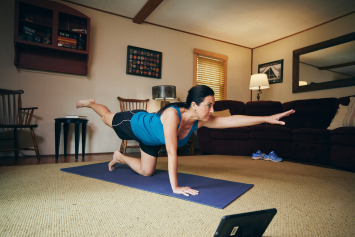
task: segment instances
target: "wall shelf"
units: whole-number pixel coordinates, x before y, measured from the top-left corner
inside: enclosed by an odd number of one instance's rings
[[[76,10],[58,2],[35,0],[16,0],[15,9],[15,21],[14,40],[15,54],[14,63],[16,67],[29,69],[40,70],[81,75],[88,75],[88,63],[90,44],[90,18]],[[75,29],[84,31],[83,32],[77,31]]]

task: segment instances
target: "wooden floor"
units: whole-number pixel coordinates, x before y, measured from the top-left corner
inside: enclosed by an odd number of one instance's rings
[[[43,164],[66,163],[80,162],[99,161],[108,161],[112,159],[113,152],[109,153],[90,154],[86,154],[83,159],[80,153],[78,160],[75,160],[75,156],[74,154],[66,156],[65,158],[63,154],[59,156],[58,160],[55,159],[55,155],[50,155],[42,156],[40,161],[37,160],[36,156],[21,156],[16,160],[14,156],[4,157],[0,157],[0,167],[7,166],[35,165]],[[187,150],[178,150],[178,156],[191,156],[190,152]],[[141,153],[127,153],[128,156],[133,157],[139,158]],[[161,152],[158,157],[167,157],[166,152]],[[200,152],[197,150],[195,150],[195,155],[200,155]]]

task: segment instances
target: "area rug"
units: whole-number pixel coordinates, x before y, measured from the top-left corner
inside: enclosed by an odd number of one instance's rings
[[[353,236],[355,232],[355,173],[328,168],[285,161],[278,163],[251,159],[251,157],[216,155],[179,156],[178,172],[243,183],[254,184],[252,188],[223,209],[213,207],[112,183],[64,172],[59,169],[99,163],[104,161],[31,165],[0,167],[0,236],[38,236],[42,237],[91,236],[109,237],[116,236],[213,236],[223,216],[274,208],[278,212],[264,233],[264,237],[325,236]],[[159,157],[157,163],[157,169],[168,170],[168,157]]]

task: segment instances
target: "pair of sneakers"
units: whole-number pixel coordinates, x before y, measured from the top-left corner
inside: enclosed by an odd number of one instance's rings
[[[282,158],[280,158],[276,155],[274,151],[271,151],[268,155],[264,153],[262,153],[259,149],[257,152],[252,154],[252,159],[254,160],[258,160],[260,159],[268,161],[277,162],[281,162],[282,160]]]

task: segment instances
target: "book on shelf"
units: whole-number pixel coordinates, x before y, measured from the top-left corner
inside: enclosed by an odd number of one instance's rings
[[[60,47],[63,47],[73,49],[77,49],[77,46],[66,44],[58,43],[59,48]]]
[[[58,36],[58,40],[59,40],[72,43],[77,43],[77,41],[78,40],[74,39],[63,37]]]
[[[59,39],[58,38],[58,43],[71,45],[75,46],[78,44],[75,43],[63,41]]]
[[[66,32],[59,31],[58,36],[59,37],[64,37],[73,39],[77,39],[77,35],[69,33],[64,33]]]
[[[72,29],[72,31],[77,32],[85,33],[86,35],[87,31],[86,29]]]
[[[86,119],[87,117],[87,116],[73,115],[66,115],[66,118],[79,118]]]
[[[27,26],[23,26],[22,33],[22,37],[24,40],[33,41],[34,41],[35,33],[36,35],[36,30]]]

